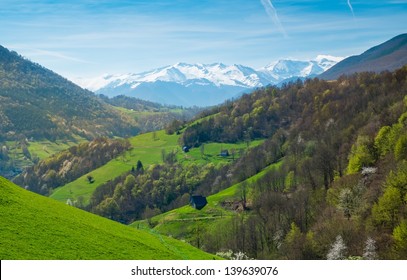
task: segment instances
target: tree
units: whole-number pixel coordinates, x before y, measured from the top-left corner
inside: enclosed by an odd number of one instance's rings
[[[348,220],[351,218],[353,211],[355,205],[352,193],[350,189],[349,188],[345,188],[340,192],[339,199],[339,206],[343,211],[344,215]]]
[[[144,174],[144,168],[142,163],[139,159],[137,162],[136,169],[137,172],[142,174],[143,172]]]
[[[244,140],[246,144],[247,148],[249,148],[252,138],[251,140],[251,135],[253,128],[251,127],[250,126],[248,130],[244,132]]]
[[[348,173],[351,174],[359,172],[364,166],[371,166],[375,161],[375,151],[373,142],[368,136],[364,136],[360,135],[357,139],[356,143],[352,146],[351,153],[349,158]]]
[[[143,219],[147,220],[148,223],[151,228],[155,227],[154,226],[154,224],[152,220],[153,217],[158,215],[162,212],[159,209],[155,208],[151,208],[148,206],[147,205],[142,215]]]
[[[200,149],[201,157],[203,158],[205,154],[205,144],[201,144]]]
[[[330,260],[341,260],[345,258],[345,255],[347,247],[345,244],[341,235],[338,235],[336,238],[335,242],[332,245],[330,250],[327,255],[327,259]]]
[[[405,259],[407,258],[407,220],[403,220],[393,231],[394,248],[393,246],[393,248],[398,258]]]
[[[377,225],[387,227],[393,228],[396,224],[398,220],[399,213],[402,202],[401,195],[399,189],[394,187],[388,186],[383,194],[379,199],[377,203],[373,205],[372,211],[372,215],[373,219]]]
[[[240,186],[239,189],[240,189],[242,204],[243,202],[244,211],[246,208],[247,199],[247,195],[248,189],[247,182],[243,182]]]
[[[376,241],[370,237],[368,237],[368,239],[366,241],[363,255],[363,259],[368,260],[372,260],[377,259],[376,246]]]
[[[303,252],[303,258],[309,260],[313,259],[317,259],[319,257],[318,252],[318,244],[315,239],[314,233],[312,231],[308,231],[305,237]]]
[[[379,131],[376,136],[375,139],[375,145],[377,149],[380,156],[383,156],[392,150],[392,142],[391,140],[392,128],[388,126],[383,126]]]
[[[400,137],[396,143],[395,147],[394,148],[394,154],[397,160],[407,159],[407,135],[404,135]]]
[[[119,210],[119,206],[115,200],[113,198],[109,197],[108,197],[100,203],[97,207],[96,211],[101,215],[109,218],[110,219],[114,219],[117,214],[118,214]]]
[[[231,151],[232,160],[234,161],[235,160],[236,150],[237,149],[232,148]]]
[[[87,175],[87,179],[90,184],[94,183],[95,181],[92,175],[88,174],[90,175]]]
[[[24,145],[26,144],[22,145],[22,150],[24,155],[27,159],[31,159],[32,158],[31,154],[28,149],[26,145]]]
[[[401,195],[401,196],[405,196],[407,193],[407,162],[405,161],[401,163],[400,163],[396,172],[391,171],[389,175],[387,176],[386,181],[386,186],[390,186],[396,188],[400,191]]]
[[[344,216],[349,220],[353,215],[357,214],[364,205],[363,204],[363,195],[365,191],[365,189],[364,185],[362,181],[359,181],[358,184],[350,188],[345,188],[341,190],[338,199],[338,206],[342,211],[343,209]]]
[[[292,169],[287,175],[285,178],[284,183],[284,192],[287,193],[291,192],[294,188],[296,184],[295,172]]]
[[[134,186],[136,182],[136,180],[134,176],[130,174],[128,174],[124,182],[124,185],[127,190],[131,190]]]
[[[284,241],[284,245],[283,245],[287,255],[288,259],[302,259],[302,254],[304,241],[304,237],[300,230],[300,229],[294,222],[292,223],[291,224],[291,228],[289,232],[287,234]]]

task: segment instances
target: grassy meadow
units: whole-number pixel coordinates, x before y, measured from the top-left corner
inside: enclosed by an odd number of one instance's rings
[[[106,259],[110,260],[121,259],[214,259],[214,256],[203,252],[183,242],[147,231],[135,229],[92,214],[25,190],[0,177],[0,259],[4,260],[11,259],[70,259],[74,260],[81,259]]]

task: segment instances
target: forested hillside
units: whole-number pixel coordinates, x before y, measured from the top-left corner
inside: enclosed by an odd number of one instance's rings
[[[137,134],[140,130],[135,120],[106,103],[97,98],[93,93],[83,89],[55,73],[12,52],[0,46],[0,174],[10,179],[19,174],[26,167],[37,163],[41,157],[38,153],[50,152],[53,148],[58,151],[86,140],[90,140],[100,137],[129,136]],[[51,149],[47,150],[48,145]]]
[[[89,139],[100,136],[127,135],[135,134],[138,130],[130,120],[121,115],[104,103],[99,101],[91,92],[84,90],[53,72],[23,58],[16,53],[0,47],[0,141],[28,138],[41,139],[51,139],[72,138],[74,134]]]
[[[220,141],[234,141],[264,137],[283,139],[282,151],[284,158],[280,169],[274,170],[250,186],[251,192],[252,208],[222,226],[225,230],[220,234],[216,231],[209,231],[202,239],[206,249],[213,252],[228,248],[234,251],[242,251],[255,258],[286,258],[290,259],[325,258],[343,258],[371,253],[376,258],[405,258],[407,254],[406,234],[407,146],[406,100],[407,86],[406,80],[407,66],[392,73],[361,73],[329,82],[316,79],[286,85],[280,89],[272,87],[259,90],[236,101],[213,111],[214,115],[186,129],[183,135],[183,143],[198,146],[209,139]]]

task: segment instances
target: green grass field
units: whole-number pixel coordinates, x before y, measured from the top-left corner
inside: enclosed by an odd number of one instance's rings
[[[143,164],[144,168],[154,164],[159,164],[163,162],[162,157],[162,149],[167,152],[176,151],[178,162],[185,164],[194,163],[203,164],[212,163],[217,164],[229,162],[233,160],[233,156],[225,157],[219,156],[221,149],[238,150],[247,148],[246,143],[232,144],[213,143],[205,144],[204,155],[201,154],[200,148],[193,149],[188,153],[183,153],[178,142],[180,135],[168,135],[162,130],[160,131],[143,134],[130,138],[129,140],[133,148],[131,150],[102,166],[61,187],[54,190],[50,197],[65,203],[68,199],[77,200],[80,196],[86,206],[94,190],[102,184],[119,176],[125,172],[130,170],[140,160]],[[253,147],[263,142],[263,140],[252,141],[249,147]],[[89,174],[96,180],[91,185],[86,178]],[[235,159],[240,155],[236,152]]]
[[[184,163],[192,162],[202,164],[212,163],[217,164],[221,163],[230,162],[235,159],[240,157],[240,151],[243,151],[249,148],[257,146],[265,140],[257,140],[250,142],[248,147],[246,143],[239,143],[235,144],[227,143],[207,143],[203,145],[203,153],[202,155],[201,147],[192,149],[186,154],[182,153],[178,158],[178,161]],[[222,150],[228,150],[231,155],[224,157],[219,155]],[[233,151],[234,155],[232,155]]]
[[[212,255],[203,252],[186,243],[151,232],[143,230],[138,230],[89,213],[42,196],[27,191],[0,177],[0,259],[4,260],[11,259],[69,259],[73,260],[80,259],[106,259],[110,260],[123,259],[210,259],[217,258]]]
[[[118,157],[110,161],[106,164],[59,188],[55,189],[50,197],[66,203],[67,199],[75,200],[81,195],[84,199],[84,203],[87,204],[93,192],[97,187],[106,182],[119,176],[125,172],[131,170],[132,166],[136,166],[137,161],[140,160],[143,164],[145,168],[153,164],[162,163],[162,150],[171,151],[177,149],[181,152],[180,148],[177,142],[179,136],[175,135],[168,135],[163,131],[157,131],[159,132],[142,134],[129,139],[133,149]],[[87,175],[92,175],[96,182],[90,184],[87,179]]]
[[[167,111],[141,111],[133,110],[121,107],[115,106],[113,106],[114,108],[128,116],[136,120],[137,120],[140,118],[158,115],[162,115],[168,113],[182,114],[183,110],[181,109],[171,109]]]
[[[222,207],[222,202],[228,201],[232,202],[241,200],[242,186],[247,185],[248,198],[249,202],[251,198],[250,188],[250,184],[262,177],[270,170],[281,166],[282,161],[279,162],[269,166],[257,174],[240,183],[234,185],[216,194],[207,197],[208,204],[201,210],[197,210],[188,205],[170,211],[153,217],[150,222],[155,225],[154,230],[161,234],[165,235],[172,236],[178,239],[184,239],[190,242],[198,226],[207,230],[210,230],[223,225],[226,220],[231,218],[237,214],[237,212]],[[148,221],[144,220],[142,221],[137,221],[130,225],[131,226],[137,228],[149,228]]]
[[[30,142],[29,143],[28,149],[32,155],[35,155],[39,157],[39,159],[44,159],[51,156],[52,155],[67,149],[70,147],[80,144],[79,143],[86,140],[82,139],[79,139],[78,137],[77,141],[60,141],[52,142],[47,140]]]
[[[4,143],[8,150],[9,156],[14,167],[22,169],[34,165],[34,159],[38,158],[40,160],[44,159],[64,150],[68,149],[69,147],[77,145],[81,142],[85,141],[84,139],[77,137],[74,141],[64,140],[58,140],[54,142],[48,140],[34,141],[29,141],[27,147],[28,150],[31,155],[31,159],[26,157],[23,152],[21,146],[18,141],[7,141]]]

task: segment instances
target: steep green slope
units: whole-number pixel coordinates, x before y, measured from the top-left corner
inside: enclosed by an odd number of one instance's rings
[[[203,252],[189,245],[170,238],[164,237],[141,230],[137,230],[66,205],[27,191],[0,177],[0,259],[213,259],[212,255]]]

